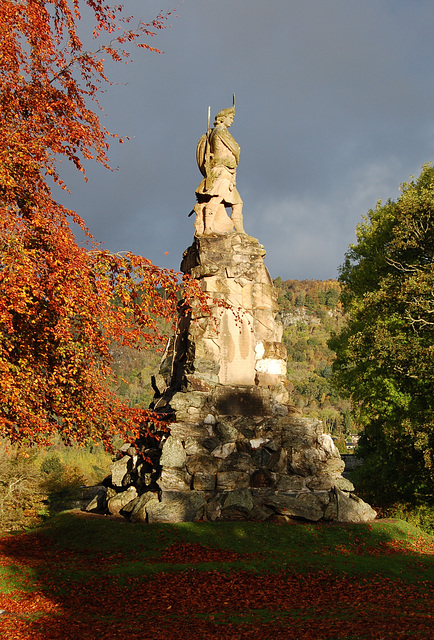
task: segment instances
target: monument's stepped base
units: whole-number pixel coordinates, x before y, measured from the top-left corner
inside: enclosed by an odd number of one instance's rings
[[[286,383],[286,351],[281,342],[281,327],[277,319],[277,306],[273,284],[263,262],[264,248],[253,238],[237,233],[224,235],[199,237],[185,253],[182,268],[198,280],[202,289],[210,294],[216,302],[206,314],[194,308],[190,317],[181,318],[180,331],[162,362],[155,407],[162,415],[173,417],[169,434],[162,434],[159,443],[148,436],[136,443],[136,448],[125,445],[122,458],[113,464],[111,484],[105,495],[97,496],[87,509],[107,507],[111,514],[121,513],[136,522],[171,522],[205,520],[260,520],[298,518],[313,521],[363,522],[375,518],[375,510],[355,496],[353,484],[341,476],[345,466],[329,434],[324,434],[322,422],[304,417],[290,404]],[[241,310],[240,313],[218,306],[219,298]]]
[[[326,520],[349,522],[362,522],[375,518],[375,512],[353,494],[353,485],[340,475],[345,466],[330,436],[323,433],[322,422],[292,415],[276,416],[221,415],[216,411],[215,399],[220,400],[219,393],[211,397],[205,392],[178,392],[171,402],[178,420],[170,426],[170,434],[158,449],[147,447],[147,442],[139,443],[142,452],[155,463],[144,462],[134,449],[126,450],[123,458],[113,464],[112,475],[113,488],[107,491],[109,513],[122,513],[135,522],[171,522],[205,520],[234,520],[245,519],[257,521],[287,517],[313,521]],[[248,389],[235,389],[231,392],[248,394]]]

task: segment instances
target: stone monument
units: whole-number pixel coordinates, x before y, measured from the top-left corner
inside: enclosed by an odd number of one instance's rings
[[[241,198],[236,188],[236,169],[241,151],[228,129],[233,122],[235,106],[218,112],[213,126],[198,142],[197,159],[203,179],[196,191],[194,242],[184,253],[180,270],[197,280],[202,290],[209,295],[209,310],[203,311],[195,305],[187,315],[181,314],[178,334],[170,340],[154,383],[155,391],[154,410],[169,421],[169,430],[157,444],[148,437],[137,443],[137,448],[126,445],[121,459],[113,464],[112,485],[107,491],[108,511],[127,515],[133,521],[153,522],[246,519],[258,521],[292,519],[361,522],[375,518],[375,511],[356,496],[351,482],[342,476],[344,464],[336,447],[319,420],[306,418],[290,403],[286,377],[286,350],[281,341],[282,332],[273,282],[264,264],[265,249],[258,241],[244,232]]]
[[[239,162],[240,148],[228,130],[233,122],[235,113],[235,106],[219,111],[215,117],[214,128],[210,130],[209,121],[210,109],[208,113],[208,122],[207,133],[202,136],[198,143],[196,156],[198,167],[204,177],[196,191],[197,204],[194,209],[196,213],[195,230],[197,236],[203,235],[222,234],[233,231],[234,227],[237,232],[244,233],[242,211],[243,203],[236,187],[236,168]],[[230,220],[226,213],[226,207],[230,207],[232,212]]]

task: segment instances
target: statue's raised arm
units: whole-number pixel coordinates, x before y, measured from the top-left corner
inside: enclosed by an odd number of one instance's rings
[[[243,203],[236,187],[236,168],[239,162],[240,150],[239,146],[228,130],[234,120],[235,106],[217,112],[212,130],[208,127],[207,133],[202,136],[197,146],[196,156],[198,166],[204,178],[196,190],[197,203],[193,209],[196,213],[195,230],[195,235],[219,235],[232,232],[244,233],[242,209]],[[231,208],[231,218],[226,214],[226,206]]]

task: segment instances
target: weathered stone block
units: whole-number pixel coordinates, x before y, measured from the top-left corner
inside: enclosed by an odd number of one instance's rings
[[[337,499],[337,515],[336,520],[342,522],[366,522],[374,519],[377,515],[375,510],[368,504],[353,494],[348,495],[344,493],[337,488],[335,488],[335,492]]]
[[[157,481],[158,486],[163,490],[189,491],[191,483],[191,475],[187,473],[184,469],[170,468],[163,468],[160,477]]]
[[[200,415],[200,411],[198,408],[194,407],[189,407],[187,410],[187,412],[188,416],[194,419],[195,418],[197,419]]]
[[[136,469],[134,469],[131,471],[126,473],[123,478],[122,481],[122,487],[126,488],[128,487],[136,484],[137,476],[138,478],[138,473]]]
[[[276,316],[275,309],[255,309],[254,316],[253,329],[258,341],[260,340],[271,341],[280,340],[282,335],[282,327],[276,321]]]
[[[326,458],[324,451],[315,447],[303,447],[299,449],[292,449],[289,464],[289,469],[294,473],[301,475],[328,475],[333,478],[341,474],[344,468],[344,462],[339,458]]]
[[[107,505],[109,512],[113,515],[117,515],[126,505],[137,497],[137,491],[134,487],[130,487],[125,491],[117,494],[109,499]]]
[[[209,521],[213,521],[217,520],[221,517],[222,505],[222,501],[225,495],[220,493],[215,493],[212,497],[207,503],[205,507],[205,519]]]
[[[249,486],[250,477],[247,473],[236,471],[226,471],[217,473],[217,491],[232,491],[236,489],[245,488]]]
[[[107,505],[107,491],[106,487],[101,487],[86,507],[85,510],[89,512],[94,512],[92,511],[99,512],[104,511]]]
[[[220,467],[220,471],[238,471],[247,473],[250,475],[255,468],[251,457],[248,453],[234,451],[223,461]]]
[[[262,437],[258,437],[256,438],[250,438],[249,442],[253,450],[259,450],[264,446],[268,445],[268,444],[270,440],[267,438]]]
[[[206,438],[201,441],[201,443],[205,448],[208,452],[218,451],[217,450],[221,445],[220,440],[214,437],[210,436],[210,437]]]
[[[333,488],[334,483],[332,479],[329,474],[325,473],[320,473],[313,477],[306,480],[306,485],[309,489],[316,490],[325,490],[327,491]]]
[[[160,463],[163,468],[167,467],[170,468],[182,468],[185,466],[186,458],[186,454],[181,441],[173,435],[170,435],[164,443],[162,449],[162,453]]]
[[[279,492],[298,492],[306,490],[306,482],[305,478],[299,476],[291,475],[279,475],[276,487]]]
[[[207,374],[207,376],[215,376],[216,383],[218,381],[218,376],[220,368],[219,362],[209,358],[200,358],[196,355],[193,366],[196,373],[198,374]],[[200,398],[200,405],[198,399],[193,400],[199,404],[194,405],[201,409],[205,403],[205,398]],[[208,391],[212,388],[210,385],[208,389],[197,389],[197,391]],[[217,358],[217,353],[213,355]],[[202,379],[202,375],[200,376]]]
[[[113,497],[118,494],[117,493],[115,489],[111,487],[107,487],[107,492],[106,496],[108,501],[111,497]]]
[[[330,457],[340,459],[340,455],[339,451],[333,441],[332,437],[328,434],[323,433],[318,436],[318,441],[319,445],[324,451],[327,457]]]
[[[283,343],[274,341],[264,341],[261,343],[263,348],[260,354],[261,358],[273,358],[277,359],[286,360],[287,354],[286,346]]]
[[[288,407],[285,405],[281,404],[277,402],[273,402],[271,406],[272,411],[273,415],[284,417],[288,416],[289,412]]]
[[[122,481],[124,477],[128,472],[132,470],[133,466],[132,458],[128,455],[124,455],[121,459],[114,461],[111,466],[111,470],[112,484],[117,487],[122,487]]]
[[[280,447],[280,443],[279,439],[276,434],[276,437],[267,440],[264,445],[263,445],[265,449],[271,452],[279,451]]]
[[[316,475],[322,468],[322,462],[320,458],[319,453],[312,449],[304,448],[300,450],[293,450],[288,465],[288,469],[292,474],[304,477]]]
[[[345,468],[345,463],[339,458],[330,458],[325,461],[323,465],[323,472],[326,473],[332,477],[335,478],[341,474]]]
[[[190,522],[199,520],[203,515],[206,502],[203,492],[197,491],[184,492],[168,491],[163,491],[160,503],[150,502],[146,508],[149,523],[162,522]]]
[[[215,449],[212,452],[212,456],[223,459],[227,458],[230,454],[237,450],[236,443],[227,443],[219,446]]]
[[[122,515],[126,515],[131,514],[140,498],[138,497],[140,496],[136,496],[135,498],[122,507],[121,511]]]
[[[185,453],[189,456],[199,454],[203,454],[205,455],[209,453],[207,449],[200,443],[200,441],[195,438],[189,437],[185,439],[184,444]]]
[[[282,446],[287,449],[292,448],[298,449],[303,447],[308,448],[312,447],[316,444],[318,437],[322,432],[322,423],[315,419],[289,417],[281,420],[282,432]]]
[[[186,467],[189,473],[193,475],[198,472],[214,475],[216,474],[219,466],[219,460],[210,456],[206,454],[197,454],[195,455],[189,456],[186,462]]]
[[[157,493],[147,492],[140,496],[134,506],[133,510],[131,511],[130,518],[131,522],[147,522],[147,516],[146,507],[152,502],[159,503],[158,497]]]
[[[274,487],[276,482],[276,474],[272,473],[272,472],[265,468],[255,469],[250,478],[250,487],[254,488],[267,487]]]
[[[239,438],[240,432],[233,426],[229,422],[219,421],[215,426],[215,432],[217,436],[221,441],[223,443],[234,442]]]
[[[179,439],[177,440],[183,441],[189,438],[194,438],[196,439],[205,438],[209,435],[206,427],[195,423],[182,422],[182,423],[177,422],[169,425],[170,433],[173,437]]]
[[[252,497],[248,489],[237,489],[227,493],[223,501],[222,510],[222,517],[225,517],[225,512],[227,513],[228,509],[235,510],[245,516],[249,514],[253,508],[254,505]]]
[[[287,452],[283,449],[273,452],[267,465],[267,468],[271,471],[278,473],[282,473],[286,470],[287,464]]]
[[[303,492],[296,497],[280,493],[274,496],[264,499],[264,505],[273,509],[278,514],[306,519],[312,521],[318,521],[323,517],[324,511],[324,506],[320,500],[315,494],[308,492]]]
[[[207,403],[208,394],[203,392],[196,391],[196,392],[183,393],[181,392],[175,394],[171,399],[170,403],[173,409],[177,411],[182,409],[186,409],[191,406],[201,408]]]
[[[203,379],[195,375],[191,374],[186,374],[186,389],[194,391],[211,391],[213,386],[210,382]],[[218,381],[218,377],[216,374],[215,379],[215,383],[219,382]]]
[[[271,309],[277,312],[277,305],[275,299],[272,283],[271,285],[263,283],[254,283],[252,290],[252,307],[256,310],[265,310],[267,311]]]
[[[266,507],[262,505],[255,505],[252,510],[249,514],[249,520],[257,522],[264,522],[270,519],[275,513],[271,508]]]
[[[276,495],[276,491],[272,488],[265,487],[255,488],[251,487],[250,490],[255,505],[263,504],[265,499]]]
[[[214,491],[216,487],[216,475],[210,474],[208,473],[196,472],[193,477],[193,489],[201,491]]]
[[[330,493],[330,500],[329,504],[325,507],[324,514],[324,520],[329,521],[336,521],[338,512],[337,502],[337,498],[335,493],[332,490]]]
[[[252,448],[248,440],[241,436],[241,437],[236,443],[236,445],[238,453],[245,453],[249,455],[250,457],[252,454]]]
[[[333,482],[334,486],[342,491],[351,492],[355,490],[353,483],[348,479],[340,476],[336,478],[335,478]]]

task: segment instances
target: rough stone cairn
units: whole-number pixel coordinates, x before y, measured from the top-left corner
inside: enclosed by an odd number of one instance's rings
[[[121,514],[136,522],[170,522],[208,520],[247,520],[260,521],[296,518],[311,521],[363,522],[375,518],[375,511],[354,494],[351,482],[342,476],[344,465],[330,435],[324,433],[322,421],[303,417],[289,402],[286,378],[286,350],[281,341],[282,328],[277,319],[277,302],[273,284],[263,261],[265,250],[254,237],[234,231],[196,235],[193,245],[185,251],[181,269],[197,280],[213,301],[210,312],[193,309],[190,315],[181,317],[179,332],[169,344],[154,382],[157,391],[153,409],[170,418],[168,431],[159,441],[146,436],[133,447],[124,445],[121,458],[112,465],[111,485],[95,497],[88,510],[107,508],[111,514]],[[221,307],[219,299],[231,306]]]

